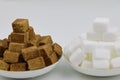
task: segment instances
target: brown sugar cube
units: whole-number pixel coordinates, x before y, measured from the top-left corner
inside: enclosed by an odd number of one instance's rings
[[[55,43],[54,43],[52,47],[53,47],[53,51],[60,57],[62,54],[62,48],[59,44]]]
[[[42,40],[41,39],[41,35],[37,34],[35,36],[35,40],[38,41]]]
[[[19,59],[20,53],[16,52],[13,52],[6,50],[3,55],[3,60],[6,62],[11,63],[15,63],[19,61]]]
[[[33,27],[30,26],[28,30],[29,34],[29,40],[34,40],[35,38],[35,33]]]
[[[33,46],[39,46],[41,37],[40,35],[35,35],[35,39],[28,42],[27,45],[28,47]]]
[[[52,55],[49,56],[49,58],[50,58],[52,63],[54,63],[58,61],[58,59],[56,53],[53,52]]]
[[[0,60],[0,70],[8,70],[9,68],[9,64],[8,64],[2,60]]]
[[[48,66],[58,61],[58,60],[57,56],[55,52],[54,52],[47,58],[45,58],[45,62],[46,66]]]
[[[39,53],[39,54],[45,58],[49,56],[53,53],[52,46],[53,45],[47,44],[45,45],[43,45],[38,47]]]
[[[4,40],[0,40],[0,46],[4,48],[8,48],[8,44],[9,46],[8,41],[7,39],[2,39]]]
[[[19,62],[25,62],[24,58],[23,57],[21,53],[19,57]]]
[[[14,63],[10,65],[10,71],[26,71],[26,63]]]
[[[38,50],[36,46],[32,46],[34,47],[30,47],[22,49],[22,55],[25,61],[28,61],[29,60],[37,57],[40,56],[38,52]]]
[[[8,45],[8,40],[6,39],[2,39],[4,40],[0,40],[0,57],[3,57],[3,54],[6,49],[7,49],[9,44]]]
[[[23,33],[27,31],[29,27],[29,24],[28,19],[16,19],[12,24],[13,32],[19,33]]]
[[[10,40],[11,38],[10,42],[23,43],[25,43],[29,41],[29,33],[28,32],[24,33],[13,33],[15,32],[11,33],[11,37]]]
[[[8,36],[8,40],[10,43],[11,38],[11,34],[9,35]]]
[[[9,50],[10,51],[17,52],[21,53],[21,50],[25,48],[26,46],[26,44],[22,43],[15,43],[11,42],[9,45],[8,51]]]
[[[38,57],[27,61],[28,65],[28,69],[31,70],[40,69],[45,67],[45,63],[43,57]]]
[[[27,47],[31,47],[34,46],[32,41],[28,41],[30,42],[27,42]]]
[[[42,36],[41,38],[40,45],[48,44],[52,44],[53,43],[52,39],[50,35],[46,35],[48,36]]]
[[[0,57],[0,60],[3,60],[3,57]]]
[[[0,57],[3,57],[3,54],[6,49],[7,48],[4,48],[0,46]]]

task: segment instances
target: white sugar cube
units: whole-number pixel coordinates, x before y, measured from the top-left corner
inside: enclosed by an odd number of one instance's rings
[[[102,35],[103,37],[102,33],[91,32],[87,32],[87,38],[88,40],[97,41],[102,41]]]
[[[108,49],[98,48],[94,50],[93,53],[93,58],[96,59],[104,59],[109,60],[111,57],[111,51]]]
[[[103,41],[110,42],[116,41],[118,37],[116,33],[108,32],[104,34],[103,37]]]
[[[70,57],[73,52],[77,49],[81,47],[81,40],[79,38],[75,38],[74,40],[70,42],[67,46],[65,46],[64,50],[64,54],[66,57]]]
[[[119,31],[118,27],[110,27],[108,30],[110,31],[108,32],[115,33],[118,35],[119,35],[119,33],[118,29]]]
[[[79,48],[70,56],[70,58],[69,59],[72,64],[77,66],[82,62],[85,57],[85,55],[83,51]]]
[[[99,60],[93,59],[93,68],[98,69],[109,69],[110,65],[109,60]]]
[[[104,33],[108,31],[109,21],[109,19],[108,18],[104,18],[100,17],[102,18],[96,18],[94,21],[93,26],[93,30],[98,33]]]
[[[84,33],[80,35],[79,34],[79,38],[83,40],[87,40],[87,33]]]
[[[81,63],[81,68],[88,68],[86,69],[91,68],[92,68],[92,62],[91,61],[83,60],[82,65]]]
[[[84,40],[83,43],[83,49],[85,52],[86,53],[92,53],[93,50],[98,47],[98,42],[94,41],[92,41]]]
[[[108,49],[112,51],[114,48],[114,43],[112,42],[99,42],[98,46],[99,44],[99,48],[103,48]]]
[[[88,53],[86,53],[85,60],[90,61],[92,61],[92,54]]]
[[[67,45],[66,47],[65,45],[64,52],[64,56],[67,58],[69,58],[74,51],[74,48],[69,45]]]
[[[115,51],[118,57],[119,55],[120,57],[120,43],[119,42],[115,42],[115,46],[114,44],[115,47]]]
[[[113,58],[111,61],[111,64],[113,68],[120,68],[120,57],[115,57],[117,58]]]
[[[77,38],[73,38],[75,39],[70,42],[70,46],[72,46],[72,49],[75,50],[76,50],[76,49],[81,47],[82,39],[78,37]]]

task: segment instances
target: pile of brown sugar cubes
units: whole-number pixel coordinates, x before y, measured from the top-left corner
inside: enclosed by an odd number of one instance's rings
[[[13,32],[6,38],[2,40],[0,40],[0,70],[15,71],[25,71],[32,70],[41,69],[53,64],[59,60],[62,55],[62,47],[58,44],[53,42],[51,37],[50,35],[42,36],[38,34],[35,34],[33,27],[29,26],[29,22],[28,19],[16,19],[12,24]]]

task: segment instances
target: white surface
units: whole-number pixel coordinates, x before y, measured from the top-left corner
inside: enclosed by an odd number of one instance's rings
[[[118,0],[58,0],[33,0],[0,0],[0,38],[7,37],[7,36],[12,30],[11,24],[15,19],[19,17],[28,18],[30,21],[30,26],[31,24],[34,28],[36,33],[40,33],[42,35],[51,34],[53,39],[64,47],[65,45],[73,39],[80,34],[85,32],[91,29],[92,23],[96,16],[97,17],[109,17],[111,20],[113,26],[120,26],[120,15],[119,17],[120,11],[119,12],[120,6],[120,1]],[[47,74],[42,76],[36,77],[38,78],[28,79],[29,80],[54,80],[79,80],[119,80],[120,78],[120,76],[110,77],[103,78],[97,77],[93,77],[84,75],[77,72],[70,67],[63,59],[60,63],[54,70]],[[14,80],[12,79],[11,79],[0,77],[0,80]]]

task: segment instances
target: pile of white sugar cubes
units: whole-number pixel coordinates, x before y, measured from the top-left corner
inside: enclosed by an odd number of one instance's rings
[[[120,68],[120,38],[118,29],[115,28],[110,26],[110,20],[107,18],[101,17],[99,17],[95,19],[93,23],[93,31],[90,31],[86,33],[81,35],[76,39],[74,40],[65,47],[64,52],[65,57],[69,60],[71,64],[82,68],[93,69],[115,69]]]

